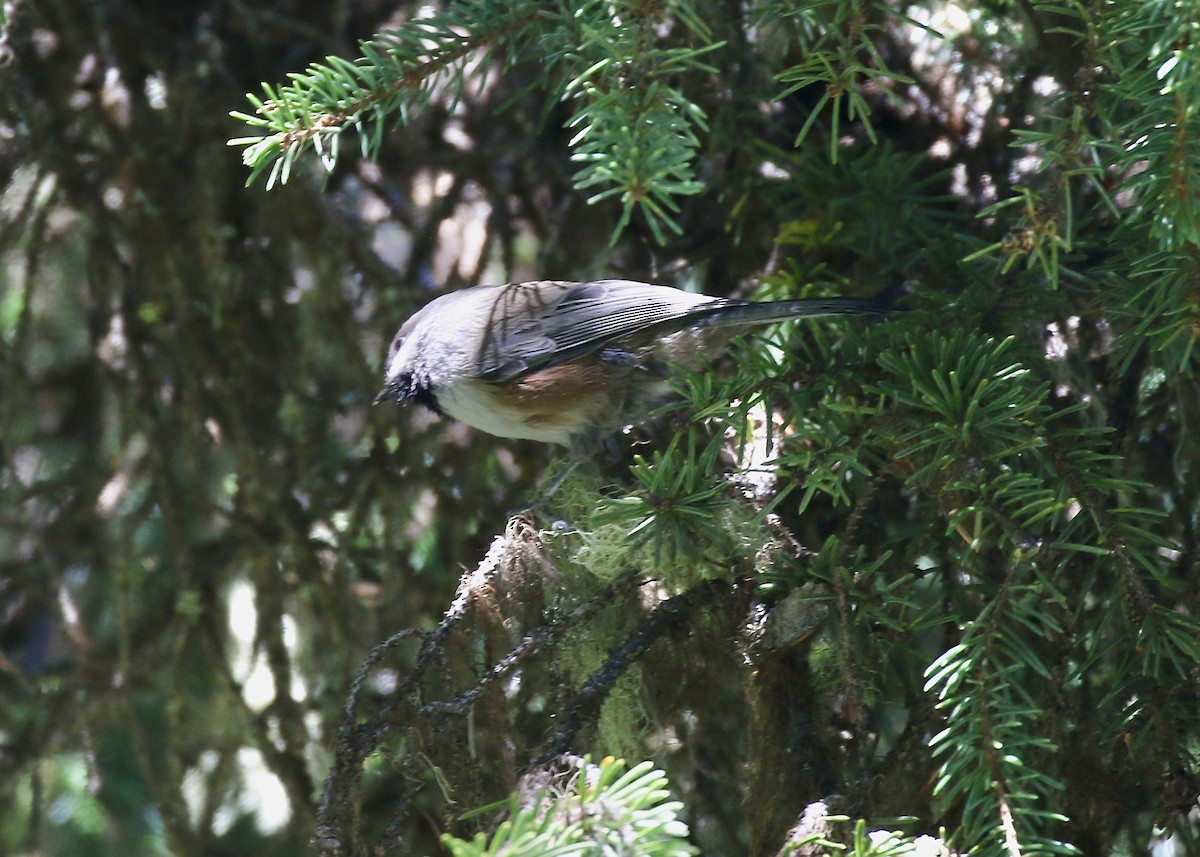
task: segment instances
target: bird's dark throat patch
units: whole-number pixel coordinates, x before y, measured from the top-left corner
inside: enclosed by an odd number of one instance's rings
[[[445,415],[439,404],[427,379],[417,379],[408,373],[403,373],[390,381],[376,397],[375,404],[388,400],[393,400],[398,404],[413,402],[421,405],[431,410],[438,415]]]

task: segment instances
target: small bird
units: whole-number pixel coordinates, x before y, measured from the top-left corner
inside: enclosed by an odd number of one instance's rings
[[[667,381],[674,367],[698,368],[746,328],[791,318],[849,314],[882,314],[889,308],[873,300],[839,297],[760,302],[717,298],[662,285],[612,279],[591,282],[541,281],[474,287],[439,296],[410,317],[393,337],[385,367],[385,386],[374,401],[416,402],[490,434],[572,446],[600,437],[644,418],[671,393]]]

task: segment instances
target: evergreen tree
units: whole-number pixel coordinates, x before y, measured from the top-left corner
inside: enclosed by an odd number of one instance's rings
[[[1200,6],[1171,0],[936,2],[770,0],[734,5],[697,0],[285,3],[16,0],[3,8],[0,246],[0,701],[0,851],[51,854],[548,853],[743,854],[1110,854],[1200,851],[1200,444],[1188,428],[1200,408],[1194,347],[1200,334]],[[739,341],[718,365],[678,378],[679,402],[624,438],[625,460],[588,462],[571,473],[554,449],[491,438],[415,409],[370,408],[388,336],[407,315],[440,291],[486,282],[607,277],[662,281],[713,294],[769,298],[837,294],[884,298],[903,308],[876,323],[842,319],[783,324]],[[535,513],[508,514],[556,482]]]

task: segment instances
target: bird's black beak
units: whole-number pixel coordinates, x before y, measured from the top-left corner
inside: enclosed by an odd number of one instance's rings
[[[400,399],[400,385],[394,381],[389,381],[373,400],[372,405],[376,406],[385,401],[390,399],[394,399],[398,402]]]

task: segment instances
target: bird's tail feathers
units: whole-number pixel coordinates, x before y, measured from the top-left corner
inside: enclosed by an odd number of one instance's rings
[[[839,315],[878,315],[886,313],[892,308],[885,304],[875,300],[847,297],[808,298],[766,302],[736,301],[698,307],[691,324],[698,326],[728,326],[748,324],[764,324],[794,318]]]

